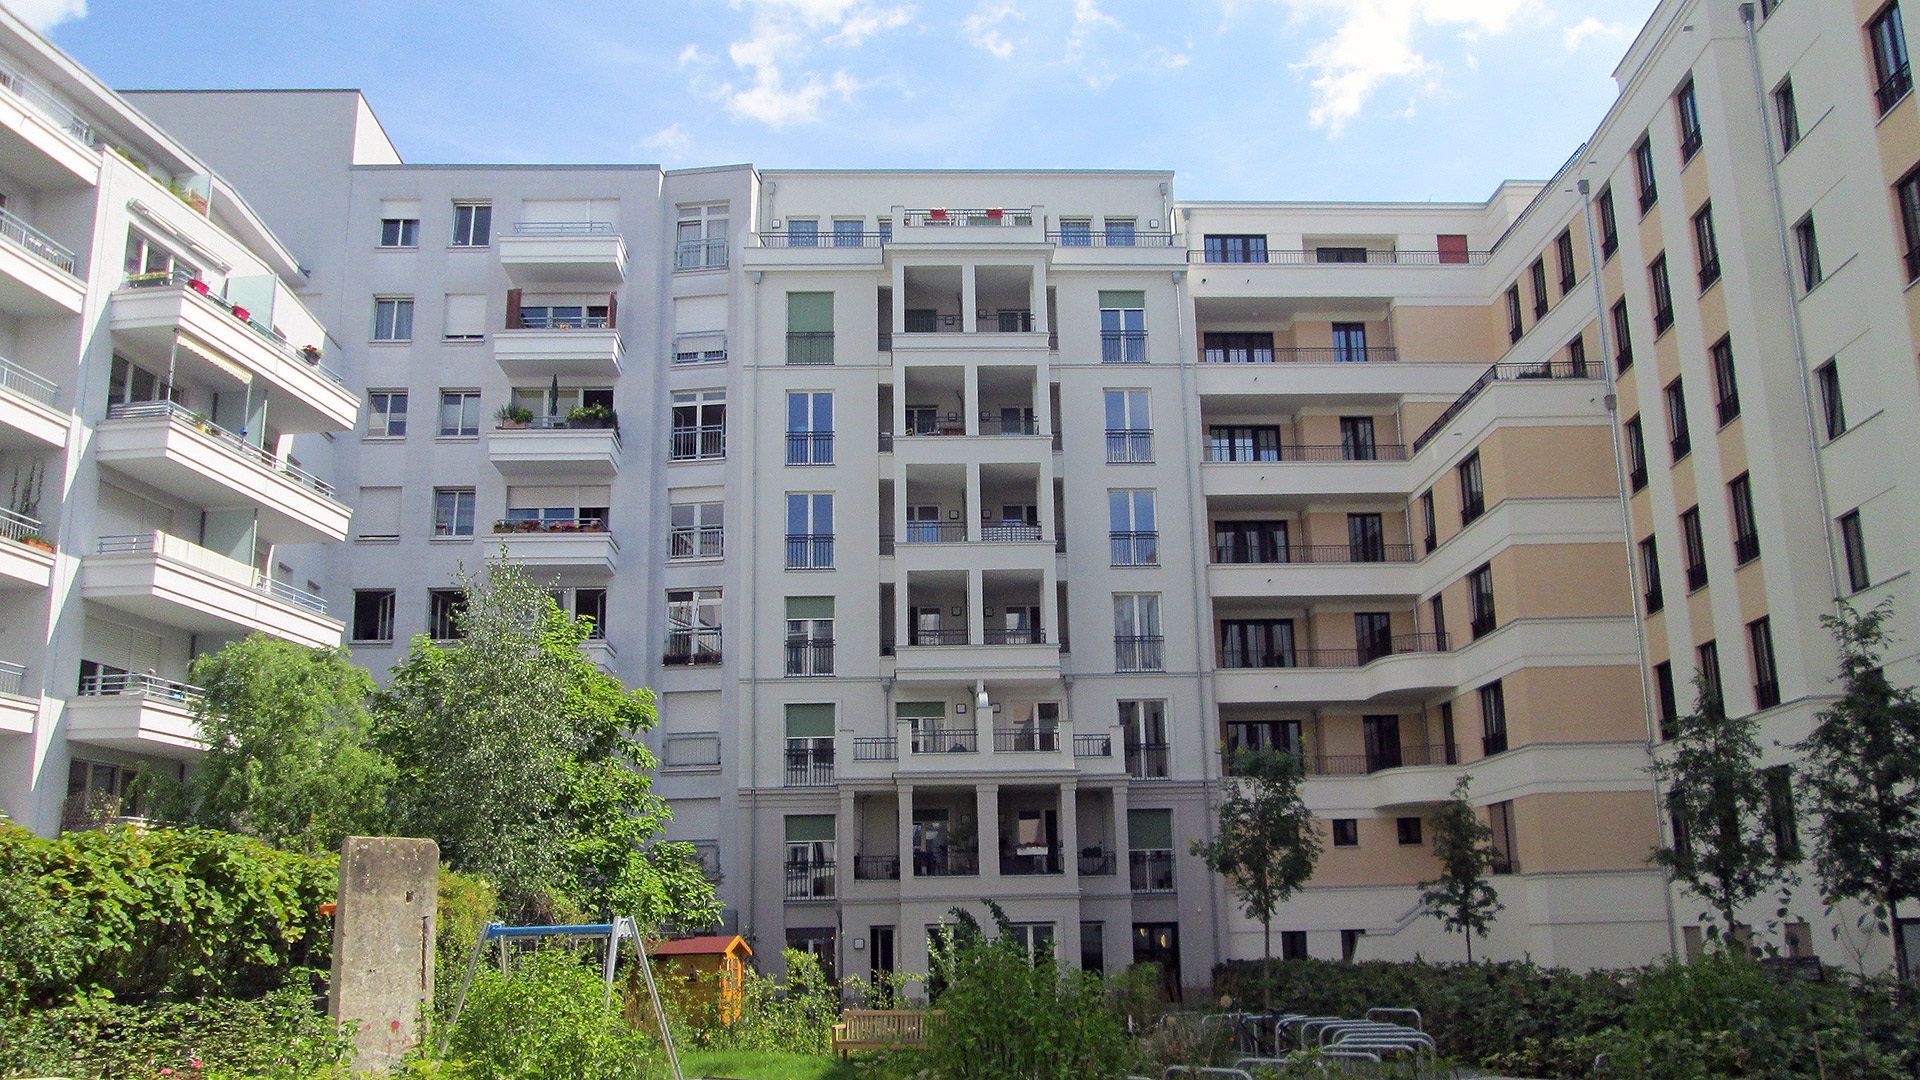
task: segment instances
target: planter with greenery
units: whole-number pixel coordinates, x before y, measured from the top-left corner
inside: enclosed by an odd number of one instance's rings
[[[617,414],[609,407],[602,404],[594,404],[572,407],[567,414],[568,426],[575,428],[614,428],[617,424]]]
[[[508,405],[502,407],[496,411],[495,416],[499,423],[499,427],[505,429],[519,429],[527,427],[533,418],[532,410],[524,406]]]

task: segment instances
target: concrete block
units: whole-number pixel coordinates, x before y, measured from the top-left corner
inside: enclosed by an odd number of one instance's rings
[[[432,1006],[439,859],[437,844],[431,840],[377,837],[349,837],[343,842],[334,930],[329,1016],[352,1027],[356,1069],[384,1073],[420,1040],[421,1022]]]

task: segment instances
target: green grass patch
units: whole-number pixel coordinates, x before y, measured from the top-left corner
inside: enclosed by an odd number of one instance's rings
[[[680,1057],[683,1074],[688,1077],[733,1078],[737,1080],[857,1080],[873,1074],[871,1068],[862,1068],[857,1061],[844,1060],[835,1056],[745,1050],[739,1051],[682,1051]]]

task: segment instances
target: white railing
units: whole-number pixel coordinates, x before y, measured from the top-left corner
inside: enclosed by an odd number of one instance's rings
[[[327,606],[322,598],[275,579],[246,563],[238,561],[170,534],[157,532],[103,536],[98,540],[97,553],[103,555],[152,553],[323,616],[327,614]]]
[[[76,258],[72,252],[43,234],[9,211],[0,208],[0,234],[23,248],[29,253],[71,276],[76,274]]]
[[[89,122],[56,98],[45,88],[10,65],[0,62],[0,87],[9,90],[53,123],[90,147],[100,145]]]
[[[43,540],[41,521],[6,508],[0,508],[0,536],[16,541]]]
[[[581,222],[518,222],[513,227],[514,234],[524,236],[609,236],[617,234],[612,222],[585,221]]]
[[[54,405],[59,385],[0,357],[0,386],[19,394],[50,406]]]
[[[243,307],[236,311],[236,305],[224,298],[213,295],[209,283],[182,271],[130,275],[125,287],[137,289],[175,287],[197,294],[202,300],[227,314],[246,327],[271,348],[288,358],[310,367],[332,382],[344,385],[343,377],[320,362],[318,352],[295,348],[271,328],[253,321],[251,312]],[[276,294],[276,302],[298,303],[295,297],[283,290]],[[242,318],[239,311],[246,311],[248,317]]]
[[[27,670],[24,664],[0,660],[0,693],[18,696],[24,696],[25,675]]]
[[[337,498],[336,489],[327,482],[299,467],[276,457],[202,415],[173,402],[163,400],[114,404],[108,407],[106,421],[147,419],[163,417],[196,429],[229,451],[262,468],[285,477],[329,499]]]
[[[200,701],[206,694],[202,688],[188,684],[159,678],[153,675],[132,673],[82,676],[80,683],[80,696],[102,696],[129,695],[186,705]]]

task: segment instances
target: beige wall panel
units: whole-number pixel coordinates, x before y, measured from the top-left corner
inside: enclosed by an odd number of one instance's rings
[[[1506,332],[1498,303],[1490,306],[1397,306],[1393,312],[1393,339],[1402,361],[1427,362],[1491,362],[1506,349]]]
[[[1521,868],[1528,872],[1571,872],[1642,868],[1659,839],[1655,801],[1651,789],[1644,791],[1543,794],[1515,800],[1515,821]]]
[[[1494,559],[1496,604],[1502,618],[1583,617],[1630,615],[1628,569],[1617,544],[1530,544],[1509,548]]]
[[[1533,743],[1629,741],[1644,739],[1646,730],[1640,673],[1631,666],[1531,668],[1509,675],[1502,680],[1507,707],[1510,745],[1516,747]],[[1456,721],[1456,733],[1463,743],[1470,741],[1460,732]]]
[[[1412,884],[1437,877],[1438,865],[1431,853],[1430,823],[1423,825],[1423,843],[1419,845],[1398,844],[1396,819],[1388,818],[1361,818],[1357,820],[1358,848],[1336,848],[1331,844],[1331,826],[1322,822],[1323,853],[1317,865],[1311,885],[1325,887]]]

